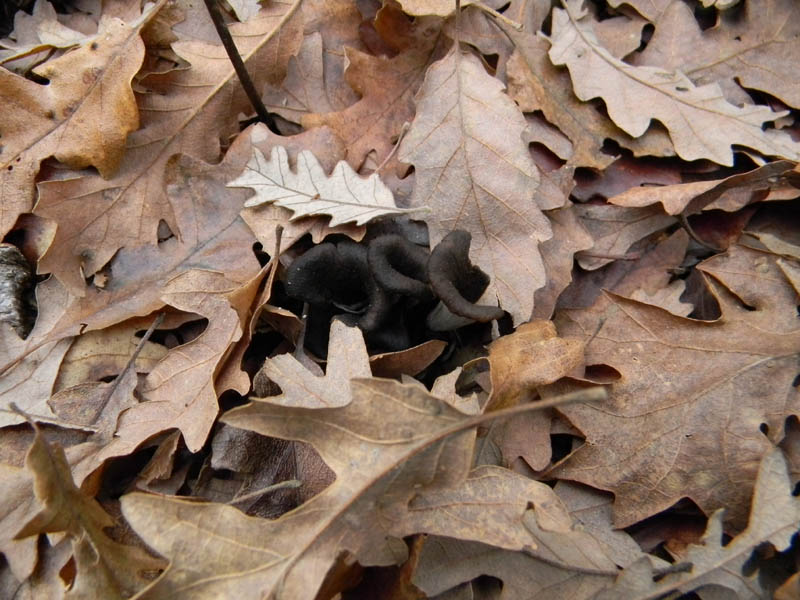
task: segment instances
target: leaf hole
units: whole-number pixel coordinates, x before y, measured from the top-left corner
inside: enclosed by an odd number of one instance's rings
[[[601,150],[602,153],[612,156],[618,156],[622,154],[622,149],[618,142],[610,138],[605,138]]]
[[[174,234],[169,226],[165,220],[161,219],[158,224],[157,233],[157,239],[159,244],[163,243],[169,239],[174,237]]]
[[[255,256],[259,262],[260,266],[263,267],[269,262],[270,256],[263,249],[263,245],[259,242],[255,242],[252,246],[252,251]]]
[[[694,16],[702,31],[711,28],[716,24],[718,16],[716,8],[710,7],[706,8],[698,3],[694,11]]]
[[[573,436],[568,434],[553,434],[550,436],[551,448],[551,462],[555,463],[561,460],[567,456],[573,451],[573,447],[577,439]]]
[[[639,48],[636,50],[641,53],[646,47],[652,38],[655,31],[655,26],[651,23],[647,23],[642,29]]]

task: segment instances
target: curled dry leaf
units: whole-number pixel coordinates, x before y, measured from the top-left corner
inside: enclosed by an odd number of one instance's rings
[[[790,161],[774,161],[748,172],[734,175],[721,180],[701,181],[651,187],[633,187],[608,199],[610,203],[620,206],[631,207],[642,207],[660,203],[667,214],[674,215],[681,213],[693,214],[702,210],[720,209],[732,212],[757,201],[794,199],[800,195],[800,189],[792,176],[797,163]]]
[[[575,254],[583,250],[590,250],[594,244],[593,238],[582,224],[571,202],[566,207],[547,212],[554,233],[553,237],[540,245],[543,260],[548,276],[546,285],[534,292],[534,307],[532,317],[538,319],[548,319],[552,317],[558,298],[572,280],[573,263]]]
[[[232,165],[242,166],[247,160],[245,153],[249,148],[245,137],[230,147],[224,162],[214,167],[185,156],[170,164],[170,201],[178,210],[178,223],[184,234],[179,238],[171,237],[158,245],[123,249],[118,252],[111,264],[110,277],[104,289],[89,288],[83,297],[71,296],[57,278],[51,278],[36,286],[40,313],[29,337],[22,341],[12,330],[0,331],[4,341],[0,346],[0,399],[7,402],[15,399],[8,395],[13,391],[21,408],[33,416],[54,417],[46,406],[59,366],[70,343],[69,337],[78,335],[81,331],[101,329],[137,316],[148,314],[164,306],[163,289],[173,279],[194,269],[223,272],[233,287],[247,283],[258,273],[259,264],[252,252],[253,234],[238,215],[245,192],[237,193],[226,189],[223,182],[232,176]],[[0,422],[9,424],[20,422],[18,414],[4,413]]]
[[[529,319],[533,304],[532,291],[544,285],[545,274],[538,248],[538,243],[552,236],[549,224],[534,200],[534,192],[539,180],[538,170],[521,138],[526,121],[512,100],[504,93],[502,84],[487,73],[478,59],[454,46],[446,57],[430,67],[417,98],[417,113],[410,130],[400,145],[399,158],[415,166],[415,185],[411,202],[412,206],[430,206],[432,213],[426,217],[433,247],[449,232],[460,228],[472,234],[471,256],[476,264],[492,278],[487,294],[498,299],[501,307],[512,315],[515,323]]]
[[[498,338],[489,346],[489,359],[492,390],[487,410],[495,410],[515,405],[523,399],[526,392],[533,392],[537,387],[555,382],[583,364],[583,342],[576,339],[559,338],[552,322],[538,320],[520,325],[514,333]]]
[[[456,5],[454,1],[448,0],[398,0],[405,14],[417,16],[434,15],[444,17],[449,16],[455,12]],[[462,8],[476,2],[476,0],[462,0],[460,4]]]
[[[245,202],[245,207],[254,207],[272,203],[293,212],[292,220],[314,215],[331,216],[330,227],[350,222],[361,225],[379,216],[403,214],[410,211],[396,206],[391,192],[375,173],[366,178],[359,176],[346,161],[339,162],[330,175],[326,174],[313,154],[307,150],[298,154],[296,173],[289,168],[287,150],[281,146],[273,146],[269,161],[258,148],[253,148],[253,155],[242,174],[228,183],[228,187],[249,187],[257,194]]]
[[[357,226],[353,223],[331,227],[327,219],[302,219],[292,220],[292,211],[273,204],[249,208],[244,208],[240,214],[264,248],[274,248],[276,240],[276,228],[279,224],[283,229],[281,237],[281,247],[284,251],[305,234],[309,233],[315,243],[321,242],[327,235],[338,234],[346,235],[359,242],[366,232],[366,226]],[[284,146],[288,154],[290,168],[295,166],[299,152],[307,150],[318,157],[323,168],[328,173],[345,157],[344,142],[328,127],[317,128],[289,137],[279,136],[271,132],[262,124],[255,124],[240,135],[237,139],[250,139],[251,144],[259,149],[265,154],[270,154],[274,146]],[[237,167],[231,175],[239,174],[250,158],[252,150],[248,150],[248,155]]]
[[[503,582],[501,599],[517,599],[546,600],[554,597],[554,590],[558,590],[558,596],[575,600],[588,600],[607,585],[612,576],[601,574],[588,574],[579,569],[552,565],[521,552],[512,552],[476,542],[470,542],[444,537],[429,537],[425,543],[412,582],[430,597],[448,597],[446,591],[456,591],[458,586],[482,576],[495,577]],[[469,590],[470,595],[453,597],[481,597]]]
[[[587,270],[594,270],[612,262],[616,258],[623,257],[633,244],[653,233],[664,229],[676,222],[676,218],[666,214],[657,206],[651,206],[646,209],[636,208],[627,208],[606,204],[584,204],[574,206],[574,210],[577,214],[582,225],[594,239],[594,243],[587,253],[578,255],[577,259],[580,266]]]
[[[584,0],[568,0],[565,4],[566,10],[555,8],[553,14],[552,46],[548,54],[555,65],[565,65],[569,68],[576,95],[583,101],[598,97],[604,98],[610,118],[622,129],[635,138],[644,134],[653,118],[659,121],[668,129],[677,154],[686,161],[706,158],[723,165],[733,165],[732,144],[740,145],[755,149],[764,154],[796,160],[800,154],[800,143],[794,142],[788,134],[775,130],[762,130],[762,124],[783,117],[787,112],[777,113],[764,106],[749,106],[740,108],[726,101],[718,85],[710,84],[698,87],[681,72],[654,67],[634,67],[614,58],[598,41],[586,12],[581,7]],[[694,123],[692,128],[685,127],[687,122]]]
[[[0,48],[6,48],[0,51],[0,63],[10,67],[18,73],[23,74],[42,60],[38,53],[54,48],[68,48],[91,41],[94,36],[88,36],[63,24],[58,21],[56,10],[49,1],[41,0],[34,4],[32,13],[28,14],[24,11],[19,11],[15,16],[13,38],[0,40]]]
[[[441,340],[430,340],[404,350],[378,354],[370,357],[370,367],[374,376],[388,378],[398,377],[404,374],[416,375],[432,364],[442,353],[448,344]]]
[[[226,0],[235,13],[238,20],[244,23],[254,16],[259,12],[260,8],[258,0]]]
[[[603,169],[612,163],[616,157],[603,151],[607,139],[612,139],[633,151],[636,156],[643,155],[665,156],[674,154],[668,137],[656,134],[651,130],[641,138],[632,138],[599,112],[594,104],[580,101],[573,92],[568,73],[554,66],[547,55],[550,47],[547,41],[539,36],[509,32],[515,42],[515,51],[508,63],[509,94],[525,112],[541,110],[549,122],[556,124],[573,143],[574,151],[567,164]]]
[[[202,315],[209,320],[209,325],[199,337],[172,350],[147,376],[142,391],[144,401],[124,413],[120,418],[117,436],[102,454],[103,458],[126,454],[146,439],[168,428],[177,427],[182,431],[187,446],[193,453],[202,447],[218,412],[217,395],[214,384],[214,374],[224,360],[231,345],[241,337],[247,321],[249,307],[264,274],[260,273],[243,286],[228,280],[220,273],[196,270],[187,272],[173,279],[163,292],[164,298],[169,304],[181,310]]]

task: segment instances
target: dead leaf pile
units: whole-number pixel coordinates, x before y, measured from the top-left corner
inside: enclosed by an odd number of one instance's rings
[[[0,9],[0,364],[0,598],[505,599],[794,598],[800,588],[800,202],[800,4],[794,1],[637,0],[218,0],[220,24],[194,0],[18,0]],[[270,119],[254,107],[216,26],[228,31]]]

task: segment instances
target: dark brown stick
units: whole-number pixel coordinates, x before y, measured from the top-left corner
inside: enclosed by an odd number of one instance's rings
[[[225,24],[216,0],[204,0],[210,16],[243,88],[260,119],[274,133],[281,135],[273,116],[265,107],[247,71],[243,61]]]

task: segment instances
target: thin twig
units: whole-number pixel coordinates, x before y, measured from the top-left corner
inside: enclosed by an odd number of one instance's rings
[[[30,422],[50,424],[65,428],[88,432],[95,433],[99,430],[93,427],[61,420],[51,417],[29,413],[22,410],[13,402],[11,402],[8,409],[0,409],[0,413],[15,414],[24,418]]]
[[[401,142],[403,138],[410,128],[410,123],[406,121],[403,125],[400,133],[396,142],[394,146],[390,152],[382,162],[375,170],[374,173],[379,173],[386,165],[395,154],[398,149]]]
[[[277,483],[231,499],[227,504],[234,504],[258,497],[262,495],[286,488],[292,489],[299,488],[302,484],[302,482],[298,480],[294,479]]]
[[[273,116],[265,107],[246,69],[245,65],[225,24],[216,0],[204,0],[210,16],[243,88],[260,119],[274,133],[281,135]]]
[[[515,21],[498,12],[494,9],[486,5],[482,2],[477,2],[472,5],[483,11],[491,16],[495,19],[500,21],[518,31],[522,31],[524,26],[522,24]]]
[[[625,254],[620,254],[585,251],[580,251],[579,253],[582,257],[586,257],[615,260],[637,260],[642,257],[642,252],[633,252]]]
[[[165,313],[160,313],[154,320],[144,335],[139,341],[132,355],[129,359],[125,367],[122,371],[115,379],[113,384],[107,389],[101,402],[95,413],[95,415],[90,424],[95,424],[100,417],[115,391],[124,374],[130,369],[134,368],[135,362],[138,356],[157,327],[163,323],[165,317]]]

